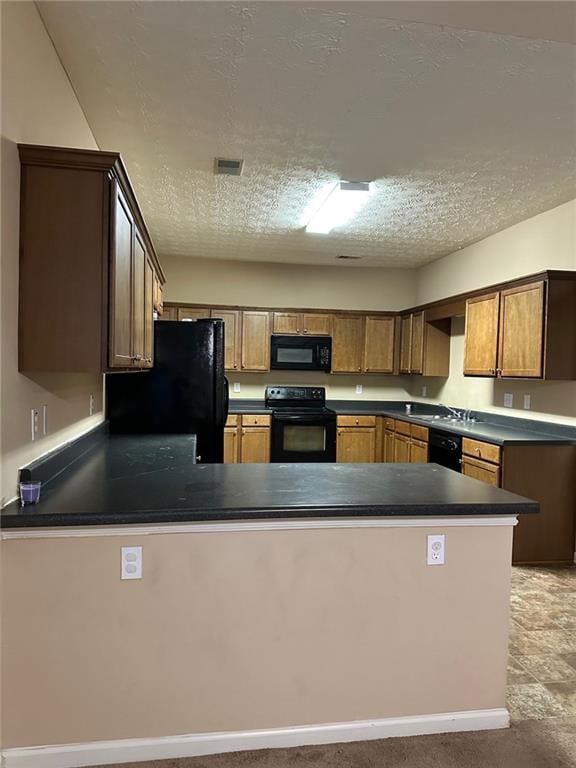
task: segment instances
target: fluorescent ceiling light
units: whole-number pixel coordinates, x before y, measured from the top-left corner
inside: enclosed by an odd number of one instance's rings
[[[306,232],[311,233],[327,234],[334,228],[345,224],[354,216],[367,200],[370,192],[370,182],[351,182],[341,181],[334,188],[310,219],[306,227]]]

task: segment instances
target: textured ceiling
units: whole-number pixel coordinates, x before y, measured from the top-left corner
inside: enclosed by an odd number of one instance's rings
[[[363,257],[356,265],[416,267],[576,196],[576,47],[571,45],[383,19],[361,3],[315,4],[192,2],[41,2],[40,10],[100,147],[122,152],[159,254],[334,265],[337,254]],[[336,179],[375,180],[376,192],[355,220],[327,236],[306,234],[302,229],[303,215],[318,192]],[[214,177],[213,157],[244,157],[242,177]]]

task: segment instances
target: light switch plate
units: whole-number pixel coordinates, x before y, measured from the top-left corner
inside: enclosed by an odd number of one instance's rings
[[[363,385],[359,384],[357,384],[355,390],[356,394],[358,394],[359,395],[363,393]]]
[[[233,392],[236,393],[240,393],[241,391],[241,387],[240,383],[236,382],[233,385]]]
[[[531,409],[531,396],[529,393],[525,393],[523,397],[523,405],[524,409]]]
[[[504,407],[507,407],[512,408],[513,406],[513,393],[505,393],[504,396]]]

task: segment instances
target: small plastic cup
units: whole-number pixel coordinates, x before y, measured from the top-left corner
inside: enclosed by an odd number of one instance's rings
[[[38,503],[40,497],[41,485],[40,481],[20,482],[20,492],[21,506],[25,506]]]

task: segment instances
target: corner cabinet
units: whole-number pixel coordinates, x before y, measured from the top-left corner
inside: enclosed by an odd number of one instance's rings
[[[576,280],[552,271],[548,279],[517,285],[495,292],[467,299],[466,305],[464,374],[470,376],[498,377],[505,378],[572,379],[576,377]]]
[[[419,311],[400,316],[400,360],[399,373],[404,374],[413,374],[429,376],[447,377],[449,373],[450,349],[450,319],[445,319],[428,322],[424,311]]]
[[[116,153],[25,145],[19,145],[21,169],[20,290],[19,313],[19,370],[55,372],[105,372],[148,368],[152,366],[154,309],[161,311],[164,277],[135,196],[120,156]],[[47,297],[49,297],[50,317],[46,320]]]

